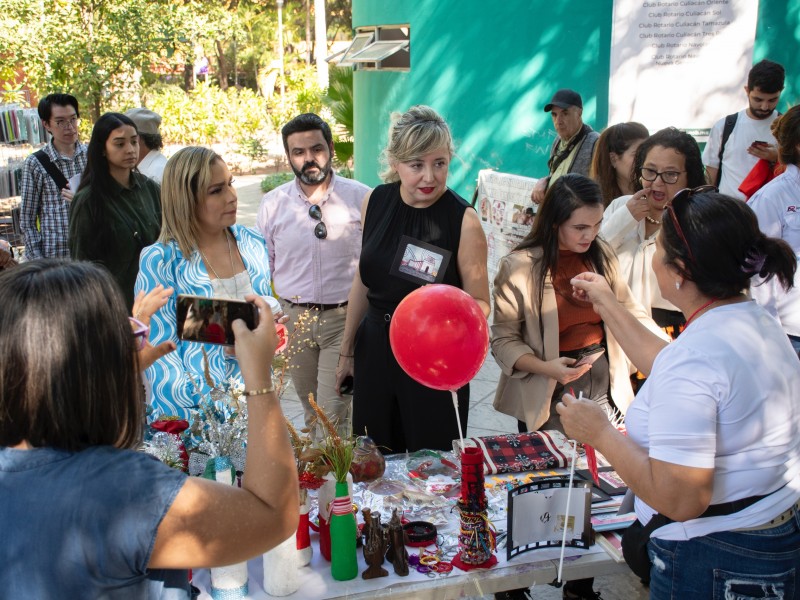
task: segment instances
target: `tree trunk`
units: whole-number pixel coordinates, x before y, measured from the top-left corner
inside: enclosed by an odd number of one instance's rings
[[[225,58],[224,49],[221,40],[215,40],[215,46],[218,63],[218,72],[219,86],[221,90],[226,90],[228,87],[228,76],[229,72]]]
[[[306,52],[306,64],[310,65],[313,59],[311,33],[311,8],[310,4],[311,0],[305,0],[306,15],[305,30]]]
[[[326,9],[325,0],[314,0],[315,12],[315,49],[318,84],[322,90],[328,88],[328,64],[325,59],[327,54],[327,40]]]

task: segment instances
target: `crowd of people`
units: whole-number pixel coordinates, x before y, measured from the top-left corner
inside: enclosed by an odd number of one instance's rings
[[[457,391],[461,432],[447,392],[428,389],[403,372],[392,352],[388,334],[395,309],[408,294],[432,280],[399,268],[403,256],[422,250],[439,261],[434,280],[465,290],[492,322],[491,352],[501,369],[494,407],[517,419],[519,432],[554,428],[601,451],[634,492],[637,521],[626,533],[626,559],[657,598],[712,596],[721,585],[732,597],[758,586],[779,597],[800,586],[800,293],[795,285],[800,242],[800,105],[776,115],[784,74],[780,65],[764,60],[749,72],[746,109],[716,125],[704,154],[691,136],[672,127],[650,134],[640,123],[615,124],[598,134],[582,121],[582,97],[573,90],[558,90],[546,106],[556,130],[546,177],[539,178],[530,198],[539,208],[528,235],[501,261],[490,292],[486,238],[474,208],[446,185],[455,147],[448,123],[433,108],[419,105],[391,116],[381,184],[373,189],[333,171],[334,143],[329,125],[315,114],[298,115],[282,128],[283,147],[296,178],[263,196],[255,229],[237,224],[237,194],[225,159],[206,147],[187,147],[163,161],[158,115],[143,108],[101,116],[86,147],[77,140],[78,103],[66,93],[46,96],[38,109],[53,141],[26,162],[21,191],[27,262],[0,261],[0,496],[0,529],[41,515],[35,533],[19,532],[0,554],[7,566],[42,547],[55,547],[51,571],[11,570],[10,591],[20,596],[100,595],[119,588],[136,597],[156,589],[188,598],[187,568],[227,564],[265,551],[290,536],[298,517],[296,471],[271,376],[276,321],[306,323],[292,341],[290,374],[305,408],[305,423],[316,436],[311,394],[343,435],[367,433],[386,452],[445,449],[468,428],[469,384]],[[213,384],[242,378],[249,407],[247,469],[241,490],[185,477],[133,451],[139,444],[148,418],[187,418]],[[262,318],[254,331],[235,320],[235,348],[181,339],[176,317],[179,294],[255,303]],[[763,161],[769,171],[748,202],[732,194]],[[564,598],[600,598],[589,579],[567,583]],[[69,508],[64,515],[40,505],[57,494]],[[74,562],[100,551],[108,558],[100,566]],[[627,437],[613,425],[624,414]]]

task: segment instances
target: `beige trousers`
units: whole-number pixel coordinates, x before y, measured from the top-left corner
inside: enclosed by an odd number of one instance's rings
[[[297,328],[286,354],[289,364],[288,373],[303,406],[305,424],[313,433],[315,439],[319,439],[325,434],[316,422],[316,416],[308,401],[308,395],[312,392],[317,403],[331,421],[335,424],[340,435],[349,437],[351,430],[352,396],[339,396],[335,389],[336,368],[345,325],[346,307],[335,308],[323,311],[296,306],[282,300],[283,312],[290,317],[287,327],[290,332]]]

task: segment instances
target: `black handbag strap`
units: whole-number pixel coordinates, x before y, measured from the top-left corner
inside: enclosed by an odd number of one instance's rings
[[[49,157],[42,148],[33,154],[57,186],[60,191],[68,186],[68,180],[64,175],[52,162]]]

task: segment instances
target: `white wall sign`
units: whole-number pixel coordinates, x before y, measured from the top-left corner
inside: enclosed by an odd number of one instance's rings
[[[759,0],[614,0],[609,97],[609,124],[630,121],[642,122],[652,133],[669,125],[702,135],[721,117],[741,109],[746,103],[743,87],[751,67]]]

